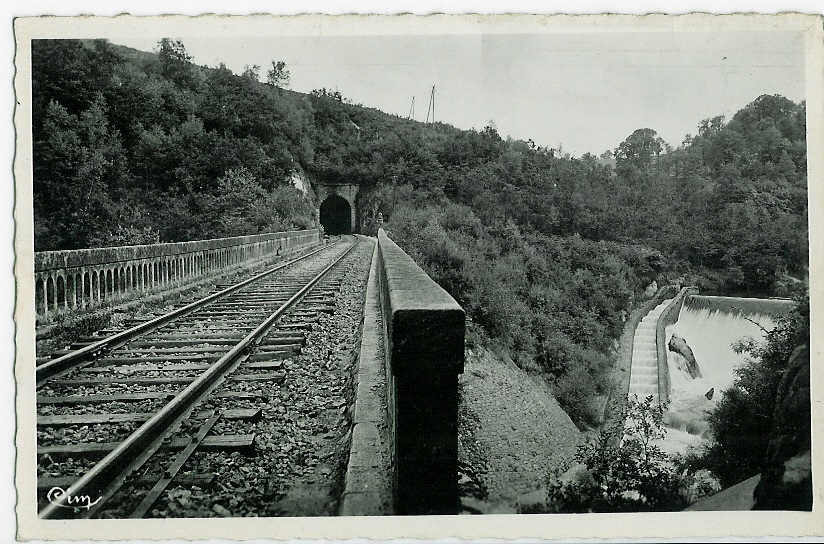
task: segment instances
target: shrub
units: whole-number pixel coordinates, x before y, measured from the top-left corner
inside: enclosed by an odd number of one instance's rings
[[[92,247],[108,247],[140,245],[156,244],[160,242],[159,232],[155,229],[151,227],[145,227],[141,228],[133,226],[123,226],[119,225],[113,230],[101,236],[92,237],[91,243]]]
[[[77,316],[70,316],[66,314],[58,314],[55,319],[55,325],[51,332],[51,336],[56,339],[62,341],[68,341],[83,336],[87,336],[110,325],[113,315],[112,309],[103,309],[90,313]]]
[[[664,511],[681,510],[688,504],[684,491],[692,482],[678,474],[670,459],[655,443],[664,437],[666,432],[663,422],[664,406],[660,405],[650,396],[641,401],[636,396],[628,400],[624,414],[616,423],[603,429],[590,441],[579,446],[574,460],[586,470],[574,478],[563,478],[556,474],[548,476],[547,512],[589,512]]]

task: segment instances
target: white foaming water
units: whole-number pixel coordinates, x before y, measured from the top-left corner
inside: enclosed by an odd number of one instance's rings
[[[738,354],[732,349],[732,345],[742,339],[749,337],[761,342],[766,338],[760,327],[745,318],[752,320],[769,331],[776,326],[774,321],[768,314],[734,314],[722,310],[703,308],[692,308],[685,304],[680,313],[678,322],[665,328],[667,343],[674,333],[683,338],[692,350],[702,375],[693,380],[685,370],[684,360],[681,355],[667,350],[671,388],[670,407],[665,419],[669,428],[663,448],[672,453],[686,451],[688,446],[700,444],[704,439],[703,435],[707,429],[706,411],[714,407],[722,396],[722,392],[734,383],[733,369],[741,365],[747,358],[747,354]],[[705,395],[711,388],[715,388],[713,398],[709,401]]]

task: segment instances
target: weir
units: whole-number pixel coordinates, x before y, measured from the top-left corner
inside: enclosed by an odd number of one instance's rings
[[[697,445],[704,439],[708,426],[705,418],[707,410],[711,410],[734,381],[734,370],[745,362],[747,354],[737,353],[733,346],[741,340],[751,338],[759,342],[765,340],[765,332],[773,329],[776,324],[776,316],[790,312],[795,302],[785,299],[764,299],[714,296],[686,295],[683,305],[674,322],[665,326],[665,337],[667,344],[674,334],[684,339],[692,351],[701,374],[697,379],[690,376],[683,355],[667,349],[665,354],[668,374],[670,407],[664,419],[669,429],[664,446],[667,451],[682,452],[690,445]]]

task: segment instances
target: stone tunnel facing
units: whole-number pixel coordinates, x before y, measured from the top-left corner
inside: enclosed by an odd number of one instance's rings
[[[331,235],[348,234],[352,233],[352,210],[347,200],[337,195],[329,195],[323,202],[320,207],[320,221],[326,233]]]

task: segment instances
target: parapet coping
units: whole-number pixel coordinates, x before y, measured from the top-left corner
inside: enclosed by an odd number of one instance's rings
[[[84,266],[98,266],[131,261],[157,259],[187,255],[212,250],[224,250],[270,242],[280,242],[314,236],[320,238],[318,229],[305,229],[307,230],[287,231],[233,237],[139,245],[47,251],[39,251],[34,253],[35,272],[43,272],[68,268],[78,268]]]
[[[422,268],[381,229],[377,233],[383,264],[383,273],[388,285],[389,304],[393,313],[410,311],[416,312],[453,310],[463,315],[464,311],[449,293],[430,277],[426,273]]]
[[[383,328],[379,320],[381,315],[378,269],[379,264],[377,239],[373,251],[365,299],[361,343],[355,378],[355,392],[352,435],[345,479],[345,486],[340,507],[340,514],[346,516],[377,515],[393,515],[393,500],[391,455],[386,393],[387,388],[386,381],[383,340]]]

